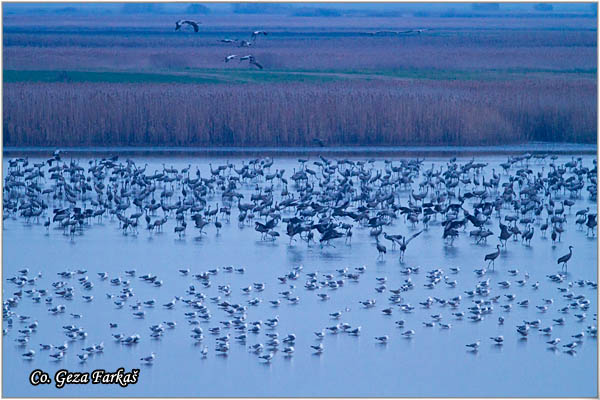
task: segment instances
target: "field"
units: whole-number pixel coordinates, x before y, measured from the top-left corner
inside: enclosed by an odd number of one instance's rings
[[[185,145],[208,146],[313,145],[318,137],[325,145],[490,144],[536,141],[596,142],[597,104],[596,19],[584,16],[509,18],[316,18],[255,16],[202,16],[201,32],[175,32],[172,17],[77,16],[27,17],[8,15],[4,19],[4,142],[5,146],[150,145]],[[246,39],[254,29],[266,29],[270,35],[260,37],[249,50],[218,41],[224,38]],[[223,62],[228,54],[253,54],[265,69],[259,70],[245,62]],[[398,36],[369,35],[377,30],[406,30],[426,27],[423,33]]]

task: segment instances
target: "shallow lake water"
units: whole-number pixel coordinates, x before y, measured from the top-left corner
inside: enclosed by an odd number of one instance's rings
[[[565,208],[568,223],[560,241],[553,245],[550,238],[541,236],[538,223],[530,246],[510,239],[495,263],[495,270],[480,278],[472,270],[485,266],[484,256],[495,251],[499,229],[495,214],[488,226],[494,233],[485,244],[476,244],[469,236],[470,226],[450,245],[443,244],[440,217],[410,243],[403,264],[386,239],[387,252],[381,261],[368,227],[354,226],[350,245],[343,238],[332,242],[335,247],[314,245],[299,240],[290,245],[283,222],[277,228],[281,235],[276,241],[262,241],[252,225],[238,226],[238,207],[232,206],[231,222],[224,221],[219,235],[212,224],[205,228],[207,235],[199,235],[190,220],[184,237],[174,234],[175,216],[170,217],[161,233],[150,233],[141,226],[138,234],[124,235],[116,218],[107,216],[71,238],[60,229],[43,227],[44,218],[27,224],[22,217],[6,217],[3,228],[3,301],[20,289],[6,279],[29,267],[31,276],[42,273],[34,288],[51,290],[53,281],[64,280],[75,289],[73,301],[54,296],[53,305],[66,304],[66,312],[52,315],[43,300],[36,304],[26,294],[12,311],[40,322],[26,346],[20,346],[14,341],[27,324],[15,321],[3,337],[3,396],[164,396],[281,396],[370,396],[514,396],[597,397],[597,338],[586,334],[573,354],[565,353],[562,345],[575,340],[570,337],[596,324],[597,290],[588,285],[570,287],[570,292],[591,301],[585,320],[577,321],[575,308],[561,314],[559,309],[572,303],[558,289],[578,280],[597,281],[597,240],[576,227],[576,211],[587,207],[596,214],[596,203],[584,188],[572,209]],[[268,342],[265,325],[259,334],[249,333],[245,344],[232,339],[241,333],[229,328],[214,336],[207,331],[232,318],[208,298],[219,295],[228,302],[247,305],[247,322],[279,317],[279,339],[295,333],[295,354],[285,358],[281,347],[269,364],[247,349],[250,345]],[[38,367],[53,376],[58,369],[90,372],[96,369],[112,370],[140,368],[139,383],[122,388],[117,385],[68,385],[60,390],[51,385],[31,386],[29,374]],[[210,176],[210,168],[228,161],[241,166],[241,157],[130,157],[139,167],[148,162],[147,175],[166,167],[199,166],[204,177]],[[211,310],[212,319],[199,323],[205,338],[199,345],[190,336],[191,327],[184,313],[194,311],[180,300],[172,310],[161,306],[177,296],[190,299],[185,290],[191,285],[206,295],[205,305]],[[347,267],[352,271],[363,264],[366,268],[357,283],[347,280],[338,289],[305,290],[306,273],[337,274],[336,269]],[[498,294],[502,296],[480,323],[453,317],[452,312],[468,312],[475,299],[488,299]],[[389,303],[390,289],[400,287],[409,276],[415,287],[401,294],[405,302],[416,307],[410,314]],[[119,309],[106,294],[119,294],[123,287],[109,283],[114,278],[130,279],[134,295]],[[360,336],[327,333],[320,342],[314,332],[341,322],[362,328]],[[568,252],[568,245],[574,246],[566,280],[558,285],[546,277],[561,271],[556,260]],[[484,155],[475,159],[489,164],[484,170],[488,180],[494,167],[504,183],[508,181],[500,166],[507,156]],[[443,275],[459,283],[453,288],[441,282],[432,289],[424,287],[428,270],[443,268]],[[539,319],[542,327],[554,327],[549,337],[532,328],[526,340],[517,333],[516,325]],[[287,179],[299,166],[296,157],[276,157],[271,170],[285,168]],[[459,295],[463,297],[457,309],[435,303],[428,309],[418,305],[429,297],[448,299]],[[39,343],[58,345],[69,343],[64,359],[53,361]],[[66,341],[63,325],[83,326],[88,335],[85,340]],[[489,277],[491,292],[487,297],[469,297],[463,293]],[[384,231],[409,235],[418,231],[399,217]],[[216,336],[232,334],[229,355],[215,354]],[[158,340],[151,338],[149,326],[167,321],[177,322]],[[129,305],[154,298],[157,306],[144,308],[145,318],[135,318]],[[205,289],[192,275],[217,267],[221,270],[210,278],[211,286]],[[92,353],[84,364],[78,360],[81,349],[104,341],[104,352]],[[139,343],[128,346],[113,340],[112,334],[141,335]],[[450,329],[423,326],[435,314],[442,314],[441,322],[452,324]],[[157,288],[138,278],[145,273],[156,274],[165,284]],[[277,278],[302,265],[299,278],[282,284]],[[446,164],[447,158],[426,158],[422,170]],[[259,281],[265,283],[264,291],[244,294],[241,289]],[[238,189],[248,202],[257,183],[247,183]],[[301,301],[292,305],[278,293],[290,289]],[[86,269],[86,274],[62,279],[56,272]],[[76,279],[88,275],[94,289],[85,291]],[[376,277],[387,277],[387,290],[378,294]],[[221,204],[220,192],[206,197],[210,205]],[[245,267],[245,273],[226,273],[223,266]],[[536,308],[544,299],[554,299],[545,313]],[[529,164],[535,172],[549,169],[549,159],[544,164]],[[156,360],[150,366],[139,360],[155,351]],[[555,350],[545,343],[556,336],[563,340]],[[480,340],[480,350],[470,353],[465,345]],[[363,308],[359,300],[376,299],[376,307]],[[310,346],[321,342],[325,350],[319,355],[314,354]],[[231,285],[229,298],[218,291],[218,285]],[[420,266],[419,272],[406,276],[401,269]],[[31,361],[20,355],[31,348],[37,353]],[[591,169],[594,156],[583,156],[583,165]],[[376,343],[375,336],[389,335],[388,344]],[[504,343],[499,347],[489,338],[504,335]],[[282,189],[280,182],[273,181],[276,201]],[[410,191],[401,191],[401,203],[406,206]],[[506,290],[497,284],[506,279],[513,284]],[[257,296],[262,301],[257,307],[246,303]],[[527,274],[528,283],[521,287],[515,282]],[[411,339],[401,336],[409,328],[416,332]],[[383,158],[376,157],[375,168],[384,168]],[[124,270],[136,269],[136,276],[127,278]],[[571,160],[571,156],[558,156],[557,164]],[[529,299],[529,307],[520,307],[515,302]],[[282,299],[280,306],[272,307],[268,300]],[[180,268],[191,268],[187,277],[177,272]],[[94,295],[93,302],[84,302],[81,295]],[[109,279],[101,280],[96,272],[108,272]],[[330,298],[322,302],[316,293],[327,293]],[[200,353],[205,345],[210,349],[206,359]],[[342,310],[339,321],[328,315]],[[510,302],[503,295],[512,293],[517,298]],[[381,312],[390,306],[393,310],[389,317]],[[511,268],[520,270],[515,277],[507,273]],[[461,271],[453,275],[449,268],[459,266]],[[564,326],[552,322],[563,316]],[[500,305],[513,304],[508,313]],[[473,202],[467,200],[464,206],[471,210]],[[498,324],[498,316],[504,316],[504,325]],[[501,216],[511,214],[512,210],[504,209]],[[87,169],[87,157],[79,161]],[[560,195],[554,201],[561,201],[569,195]],[[404,319],[403,329],[394,323]],[[530,286],[539,280],[537,291]],[[70,313],[83,315],[75,320]],[[38,162],[36,154],[28,162]],[[8,167],[5,156],[4,177]]]

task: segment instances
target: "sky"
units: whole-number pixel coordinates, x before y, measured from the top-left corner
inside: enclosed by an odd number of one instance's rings
[[[186,10],[191,3],[133,3],[87,3],[3,3],[4,12],[8,14],[15,13],[83,13],[98,12],[114,14],[120,14],[127,10],[131,12],[145,12],[178,13]],[[295,8],[321,8],[337,10],[342,13],[359,11],[365,13],[370,11],[379,13],[387,11],[392,12],[402,11],[407,12],[423,11],[434,12],[443,12],[451,9],[457,11],[473,11],[473,3],[344,3],[340,2],[332,3],[297,3],[257,4],[244,4],[243,7],[250,8],[261,8],[264,12],[277,13],[286,13]],[[590,12],[593,7],[592,3],[552,3],[553,12]],[[532,12],[537,3],[499,3],[499,12]],[[230,3],[194,3],[205,5],[211,14],[223,14],[232,13],[237,5]]]

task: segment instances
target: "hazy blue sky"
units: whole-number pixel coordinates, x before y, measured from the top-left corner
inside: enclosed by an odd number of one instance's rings
[[[247,4],[243,6],[252,7],[268,8],[273,12],[278,9],[285,13],[291,8],[299,8],[303,7],[336,9],[342,11],[358,10],[363,12],[374,11],[380,12],[391,11],[420,11],[441,12],[451,9],[458,11],[472,10],[473,3],[344,3],[290,3],[264,4]],[[51,12],[72,12],[83,13],[92,12],[119,13],[124,10],[124,3],[9,3],[3,3],[4,11],[8,13],[21,12]],[[173,13],[185,12],[190,3],[137,3],[138,10],[143,10],[147,7],[148,13],[154,10],[158,12]],[[592,3],[552,3],[553,11],[582,11],[589,12],[592,7]],[[537,3],[500,3],[500,11],[532,11]],[[216,14],[231,13],[235,6],[230,3],[194,3],[204,5],[209,8],[210,12]]]

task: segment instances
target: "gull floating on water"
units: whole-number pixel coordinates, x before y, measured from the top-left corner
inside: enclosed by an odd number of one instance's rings
[[[323,352],[324,348],[324,347],[322,343],[319,343],[317,346],[313,345],[309,346],[314,349],[316,354],[319,354]]]
[[[495,344],[501,345],[504,341],[504,340],[503,336],[498,336],[494,337],[491,337],[489,338],[495,342]]]

